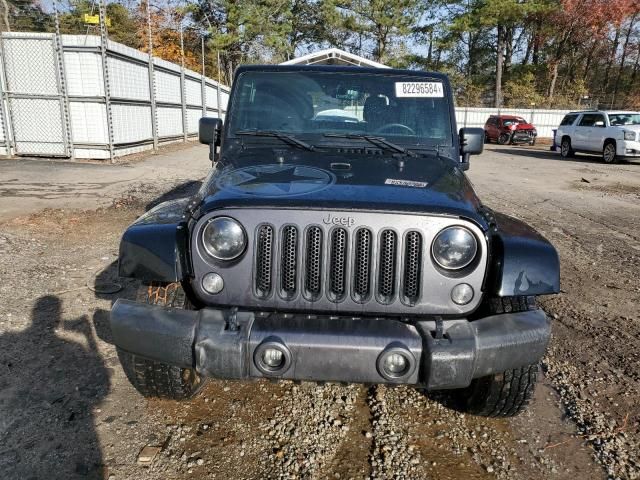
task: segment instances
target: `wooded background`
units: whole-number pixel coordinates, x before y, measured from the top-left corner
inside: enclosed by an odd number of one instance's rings
[[[233,70],[241,63],[279,62],[321,48],[336,47],[397,67],[443,71],[451,76],[458,106],[490,106],[550,108],[598,107],[603,108],[640,108],[640,0],[228,0],[151,0],[124,1],[107,3],[107,14],[110,19],[109,38],[145,52],[148,48],[147,8],[150,9],[153,54],[200,72],[204,63],[207,75],[230,85]],[[0,31],[53,31],[52,0],[0,0]],[[83,13],[98,14],[98,4],[89,0],[67,1],[57,4],[62,33],[97,33],[96,27],[83,24]],[[184,49],[180,47],[180,31],[183,31]],[[204,60],[201,45],[205,38]]]

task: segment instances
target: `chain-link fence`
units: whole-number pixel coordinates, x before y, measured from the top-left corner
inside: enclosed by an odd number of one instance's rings
[[[196,134],[200,116],[225,117],[229,89],[215,80],[177,64],[160,59],[108,39],[104,22],[97,35],[61,35],[57,24],[55,33],[33,33],[5,32],[0,35],[0,91],[2,98],[0,113],[0,153],[12,155],[107,159],[155,148],[163,142],[185,141]],[[105,14],[102,8],[99,13],[103,19]]]

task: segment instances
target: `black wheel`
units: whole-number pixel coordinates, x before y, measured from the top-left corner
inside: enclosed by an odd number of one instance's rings
[[[506,371],[495,375],[484,377],[474,380],[469,388],[465,390],[464,410],[469,413],[480,416],[493,417],[510,417],[515,416],[525,410],[533,395],[537,378],[538,364]]]
[[[498,141],[497,139],[498,144],[503,145],[504,145],[510,142],[511,138],[511,135],[506,133],[503,133],[498,136]]]
[[[573,150],[571,145],[571,141],[569,137],[564,137],[561,142],[561,146],[560,151],[562,157],[565,158],[573,157],[575,154],[574,150]]]
[[[605,163],[612,164],[617,162],[618,158],[617,159],[616,145],[614,141],[609,141],[604,145],[603,152],[603,160]]]
[[[488,135],[485,133],[484,139],[484,143],[487,144],[491,143],[490,142],[490,139]]]
[[[204,378],[200,377],[194,369],[177,367],[138,356],[118,348],[117,353],[124,371],[129,381],[143,396],[177,400],[182,400],[190,398],[197,394],[204,385]],[[169,284],[151,284],[140,287],[138,294],[138,301],[151,304],[188,309],[193,308],[179,282]]]
[[[533,395],[538,371],[538,364],[534,364],[475,379],[468,388],[452,391],[451,395],[461,411],[475,415],[491,417],[509,417],[517,415],[525,410]],[[491,314],[496,314],[531,310],[536,308],[534,297],[521,297],[504,297],[490,299],[485,306],[486,311]]]
[[[536,142],[536,138],[534,137],[529,143],[530,146],[535,146]]]

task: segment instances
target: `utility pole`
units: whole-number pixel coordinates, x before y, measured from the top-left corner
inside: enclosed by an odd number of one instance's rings
[[[108,37],[106,23],[106,13],[105,0],[99,0],[99,22],[101,42],[100,45],[100,51],[103,69],[104,89],[104,95],[106,110],[106,115],[108,139],[109,158],[112,164],[115,162],[114,149],[114,135],[112,119],[111,104],[110,90],[109,71],[107,55]]]
[[[181,63],[181,97],[182,103],[183,137],[183,141],[187,142],[188,138],[188,123],[187,119],[186,98],[186,84],[185,73],[184,50],[184,45],[183,28],[182,21],[181,19],[180,28],[180,41]]]
[[[221,73],[220,56],[220,52],[221,51],[217,50],[218,76],[218,83],[216,91],[217,91],[217,102],[218,118],[222,119],[221,96]]]
[[[146,4],[147,10],[148,47],[148,62],[149,90],[151,114],[152,140],[153,140],[153,151],[157,153],[158,147],[157,114],[156,109],[155,80],[153,54],[152,23],[151,20],[151,9],[150,0],[147,0]]]
[[[205,41],[204,34],[201,38],[201,56],[202,60],[201,71],[201,94],[202,112],[202,116],[205,117],[207,116],[206,91],[205,63]]]

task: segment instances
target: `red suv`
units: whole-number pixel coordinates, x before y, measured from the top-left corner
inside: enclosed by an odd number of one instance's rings
[[[521,117],[509,115],[491,115],[484,126],[485,136],[485,144],[495,140],[499,144],[503,145],[508,144],[527,143],[530,145],[535,145],[537,134],[536,128]]]

